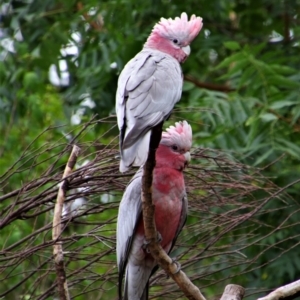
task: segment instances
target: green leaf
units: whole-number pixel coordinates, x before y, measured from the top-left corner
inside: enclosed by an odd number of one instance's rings
[[[272,75],[274,76],[269,76],[268,79],[269,83],[272,84],[282,87],[287,88],[296,88],[300,86],[299,83],[280,75]]]
[[[297,71],[293,68],[288,66],[276,64],[271,64],[270,66],[274,71],[283,75],[290,75],[295,73]]]
[[[267,160],[268,157],[272,154],[273,154],[274,150],[275,149],[271,148],[269,150],[264,153],[264,154],[259,156],[257,160],[255,161],[254,165],[256,166],[260,164],[266,160]]]
[[[227,41],[229,42],[225,42],[223,43],[226,48],[230,50],[237,50],[241,49],[241,48],[238,42],[234,41]]]
[[[242,72],[249,63],[248,59],[247,58],[243,58],[235,63],[233,63],[233,65],[229,70],[229,71],[227,72],[222,76],[218,79],[225,79],[230,78],[230,77],[238,72]]]
[[[300,147],[295,143],[283,138],[277,138],[277,142],[284,146],[283,147],[284,151],[289,153],[295,157],[299,159],[300,159]]]
[[[243,85],[252,80],[253,74],[254,76],[256,72],[255,67],[254,69],[252,65],[250,65],[244,70],[243,71],[241,77],[239,79],[239,87],[240,89]]]
[[[248,126],[252,125],[253,123],[257,121],[257,117],[255,116],[251,116],[246,120],[245,125]]]
[[[27,89],[32,89],[32,91],[39,82],[39,79],[36,73],[32,72],[29,72],[25,74],[23,80],[23,86]]]
[[[260,114],[260,119],[261,119],[266,122],[268,122],[273,121],[278,119],[278,118],[275,114],[271,113],[265,113],[261,115]]]
[[[266,42],[262,42],[264,43],[261,43],[257,45],[251,47],[250,52],[254,55],[256,56],[257,55],[266,47],[267,43]]]
[[[182,91],[189,91],[193,89],[194,87],[195,89],[195,84],[190,82],[184,81],[184,82],[183,86]]]
[[[296,104],[292,101],[282,100],[284,101],[278,101],[274,103],[269,107],[272,109],[278,109],[289,106],[294,105]]]
[[[237,62],[242,59],[245,58],[245,54],[243,52],[240,52],[236,53],[224,59],[215,69],[216,70],[226,67],[228,67],[231,63],[236,62]]]

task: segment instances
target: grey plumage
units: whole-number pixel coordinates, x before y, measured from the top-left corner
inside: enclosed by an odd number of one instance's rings
[[[147,157],[150,137],[150,129],[161,122],[167,119],[175,104],[180,100],[183,81],[181,68],[179,62],[171,56],[166,53],[153,49],[144,48],[141,52],[136,55],[131,61],[129,61],[119,76],[116,98],[116,110],[118,118],[118,124],[120,131],[120,146],[121,156],[120,171],[124,172],[132,165],[141,166],[145,161]]]

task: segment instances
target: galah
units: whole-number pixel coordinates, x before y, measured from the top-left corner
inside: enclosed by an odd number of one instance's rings
[[[121,154],[120,171],[124,172],[128,170],[130,166],[141,166],[146,160],[148,153],[150,134],[151,129],[158,124],[168,118],[175,104],[180,100],[182,91],[183,79],[180,63],[184,62],[190,53],[190,49],[189,44],[195,39],[202,27],[202,18],[192,15],[189,21],[186,13],[182,13],[180,18],[170,19],[163,18],[155,25],[142,50],[132,59],[126,64],[119,77],[116,98],[116,110],[120,135],[120,150]]]
[[[156,227],[160,237],[160,241],[161,245],[167,253],[170,253],[181,230],[184,225],[187,214],[187,200],[184,180],[183,171],[190,159],[190,150],[192,142],[192,131],[190,125],[185,121],[175,124],[162,133],[162,138],[159,146],[156,152],[156,165],[153,171],[152,201],[155,206],[155,219]],[[119,273],[119,299],[122,299],[122,283],[125,272],[124,296],[123,300],[148,300],[149,278],[156,271],[157,265],[151,254],[147,251],[142,213],[141,195],[143,168],[140,168],[130,182],[125,191],[119,207],[117,226],[117,261]]]

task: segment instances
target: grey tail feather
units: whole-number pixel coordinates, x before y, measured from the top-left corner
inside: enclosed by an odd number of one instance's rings
[[[148,300],[149,296],[149,280],[146,285],[142,295],[140,299],[141,300]],[[128,281],[125,281],[124,294],[124,296],[122,300],[132,300],[128,298]]]
[[[136,158],[136,153],[137,153],[140,143],[138,140],[138,142],[134,144],[130,147],[124,150],[122,148],[120,152],[121,156],[120,167],[120,172],[123,172],[121,173],[128,171],[129,169],[133,164]]]
[[[123,125],[121,129],[120,128],[119,141],[120,149],[122,149],[123,143],[125,137],[126,129],[126,118],[124,115],[123,124]]]
[[[149,280],[146,285],[142,295],[140,299],[141,300],[148,300],[149,294]]]
[[[129,300],[128,295],[128,283],[126,279],[125,281],[124,291],[124,295],[123,299],[119,299],[122,300]]]
[[[121,272],[119,273],[118,284],[118,292],[119,300],[122,300],[122,284],[124,272],[122,268],[121,267]],[[120,265],[122,265],[121,263]]]

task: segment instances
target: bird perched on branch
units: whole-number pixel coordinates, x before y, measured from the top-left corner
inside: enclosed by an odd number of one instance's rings
[[[187,213],[187,200],[184,180],[183,171],[190,159],[190,150],[192,143],[192,131],[190,125],[185,121],[175,124],[162,133],[162,138],[159,146],[156,152],[156,165],[153,171],[152,196],[152,200],[155,207],[155,221],[157,230],[161,239],[160,244],[166,252],[170,253],[181,230],[185,222]],[[156,271],[157,266],[155,261],[147,251],[145,239],[141,197],[142,185],[143,168],[140,168],[128,185],[123,196],[119,209],[117,225],[117,261],[119,273],[119,298],[122,299],[122,286],[123,276],[125,272],[124,300],[148,300],[149,278]]]
[[[202,18],[192,15],[189,21],[186,13],[182,13],[180,18],[170,19],[163,18],[155,25],[142,50],[132,59],[126,64],[119,77],[116,98],[116,110],[120,135],[120,149],[121,153],[120,172],[126,172],[130,166],[141,166],[146,160],[148,152],[151,128],[168,118],[175,104],[180,100],[182,91],[183,79],[180,63],[183,63],[190,54],[190,44],[198,34],[202,27]]]

